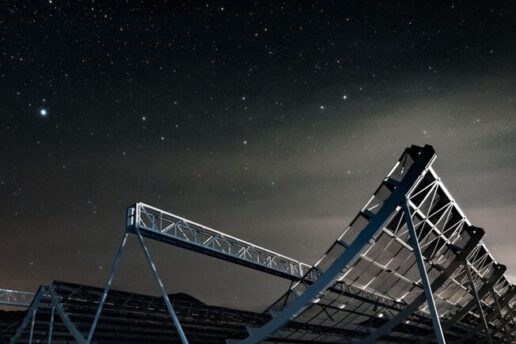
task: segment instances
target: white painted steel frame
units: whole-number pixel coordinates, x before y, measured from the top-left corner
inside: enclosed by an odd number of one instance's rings
[[[35,295],[34,293],[30,292],[21,291],[8,289],[0,288],[0,305],[15,306],[26,307],[30,306],[31,302]]]
[[[318,279],[317,271],[311,271],[311,266],[286,256],[200,224],[141,202],[129,208],[128,229],[138,228],[142,233],[149,232],[154,233],[164,238],[172,239],[178,243],[188,244],[192,249],[198,248],[203,250],[207,253],[220,254],[229,257],[233,257],[237,263],[247,263],[252,265],[256,268],[262,267],[281,274],[289,275],[297,279],[301,279],[308,273],[317,274],[311,279]]]

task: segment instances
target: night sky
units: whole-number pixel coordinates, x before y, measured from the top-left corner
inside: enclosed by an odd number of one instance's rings
[[[124,228],[124,209],[139,200],[309,263],[314,263],[364,204],[408,144],[432,144],[438,155],[435,168],[473,224],[486,229],[485,241],[496,259],[508,266],[507,276],[516,283],[516,177],[516,5],[512,2],[355,2],[211,2],[57,1],[11,1],[0,4],[0,287],[32,291],[54,279],[102,286]],[[185,250],[148,241],[169,292],[187,292],[208,303],[260,310],[287,289],[286,281]],[[158,294],[133,236],[113,287],[132,291]]]

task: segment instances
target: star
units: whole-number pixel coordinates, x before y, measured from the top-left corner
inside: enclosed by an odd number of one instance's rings
[[[47,117],[48,113],[48,110],[43,108],[39,111],[41,117]]]

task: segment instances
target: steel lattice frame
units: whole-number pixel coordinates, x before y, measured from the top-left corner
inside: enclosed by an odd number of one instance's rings
[[[273,311],[286,313],[286,317],[309,324],[314,323],[357,330],[369,327],[373,333],[364,342],[381,342],[381,337],[397,327],[400,338],[410,337],[419,342],[425,337],[434,338],[427,324],[416,319],[410,314],[397,317],[398,312],[342,297],[337,297],[330,291],[331,283],[342,282],[409,305],[419,298],[419,312],[427,313],[428,309],[422,298],[421,280],[409,240],[408,230],[400,204],[405,201],[398,198],[398,206],[389,208],[393,211],[367,240],[356,241],[381,212],[406,179],[411,169],[422,159],[416,147],[407,150],[367,204],[330,249],[314,266],[323,274],[329,271],[332,275],[331,282],[319,290],[316,296],[296,308],[288,306],[299,301],[311,286],[303,282],[295,284],[288,293],[272,307]],[[407,201],[426,263],[426,271],[434,283],[466,246],[475,231],[431,167],[433,158],[425,160],[425,168],[418,171],[420,178],[411,180],[412,185],[406,193]],[[470,287],[465,272],[465,266],[470,265],[475,286],[487,290],[479,293],[481,303],[490,309],[494,308],[492,294],[486,292],[492,287],[496,296],[501,297],[513,288],[503,275],[505,268],[497,263],[480,240],[454,272],[447,271],[448,278],[445,283],[435,287],[433,295],[442,321],[446,323],[447,337],[458,338],[464,335],[459,326],[476,329],[480,317],[472,306],[475,296]],[[492,316],[488,336],[501,341],[514,341],[514,319]],[[360,251],[355,259],[351,258],[340,272],[330,268],[354,245],[361,246]],[[280,328],[271,326],[253,331],[243,343],[256,343]],[[402,331],[402,322],[428,331]],[[285,338],[300,338],[296,332],[284,333]],[[457,329],[450,331],[454,325]]]
[[[246,344],[261,342],[305,342],[328,343],[346,342],[351,339],[359,343],[416,342],[421,343],[432,342],[437,335],[437,342],[461,342],[480,337],[491,343],[515,342],[515,288],[504,276],[505,266],[497,263],[481,240],[485,231],[472,225],[458,206],[432,167],[435,156],[433,148],[412,146],[406,149],[397,163],[356,217],[336,241],[314,266],[307,264],[142,203],[128,208],[126,233],[121,249],[129,233],[137,234],[158,282],[159,278],[143,242],[145,237],[182,247],[292,280],[291,288],[268,309],[269,318],[266,322],[249,324],[249,336],[239,342]],[[117,254],[112,273],[101,298],[86,342],[90,342],[116,268],[119,255]]]
[[[499,312],[494,313],[495,299],[503,299],[507,292],[513,288],[503,276],[505,266],[497,264],[480,239],[484,233],[482,229],[473,227],[451,196],[431,166],[435,157],[432,151],[421,165],[416,177],[409,182],[404,197],[399,198],[398,206],[394,207],[384,226],[378,226],[378,231],[367,240],[362,242],[359,256],[315,297],[304,304],[309,314],[316,307],[315,315],[311,317],[302,312],[295,319],[305,319],[306,323],[323,321],[321,317],[334,318],[345,315],[341,322],[349,326],[358,323],[357,328],[375,329],[373,322],[382,323],[364,342],[370,344],[396,328],[399,332],[400,338],[406,336],[419,341],[432,339],[431,327],[428,321],[428,312],[416,263],[408,237],[408,230],[399,204],[407,201],[422,249],[440,317],[449,320],[444,326],[450,338],[460,337],[478,323],[481,314],[474,308],[475,296],[465,273],[466,264],[470,265],[475,286],[482,284],[492,287],[492,293],[483,290],[478,294],[482,299],[480,303],[492,311],[488,316],[490,326],[500,328],[499,333],[489,334],[500,339],[514,331],[514,320],[508,316],[513,313],[506,302]],[[414,146],[405,151],[398,163],[385,179],[370,200],[333,246],[300,281],[298,273],[291,273],[291,266],[303,266],[296,271],[305,271],[308,265],[206,227],[144,204],[134,205],[134,214],[141,214],[134,224],[142,229],[142,234],[166,242],[237,263],[299,281],[278,301],[268,310],[275,316],[295,299],[321,276],[332,262],[346,251],[355,238],[371,221],[385,202],[406,178],[408,171],[425,150]],[[271,265],[272,257],[280,257],[285,264]],[[414,331],[414,325],[420,329],[417,336],[406,334]],[[259,252],[265,250],[265,254],[246,255],[245,252]],[[322,296],[327,295],[335,299],[328,303]],[[284,338],[296,337],[298,333],[287,333]],[[290,316],[282,322],[295,317]]]
[[[161,297],[111,290],[106,299],[104,309],[95,334],[95,343],[180,343],[176,329],[170,326],[170,317],[166,306]],[[206,305],[196,300],[179,296],[172,296],[171,301],[189,339],[194,343],[223,343],[227,337],[243,338],[247,335],[246,326],[259,326],[270,320],[270,315],[265,314]],[[98,308],[98,302],[105,291],[100,288],[55,281],[52,285],[41,287],[47,289],[51,286],[74,327],[83,334],[87,334]],[[43,295],[31,310],[25,322],[25,329],[19,337],[17,343],[29,343],[31,338],[35,342],[49,342],[49,336],[53,343],[68,343],[76,341],[67,326],[56,312],[52,319],[53,302],[48,293]],[[320,326],[308,325],[292,322],[286,326],[290,329],[315,334],[322,333],[331,334],[340,341],[349,337],[363,336],[367,334]],[[386,340],[393,344],[401,342],[396,338],[387,337]],[[36,310],[36,318],[31,318],[32,310]],[[410,343],[410,341],[402,341],[401,343]],[[272,337],[275,341],[281,339]]]
[[[35,294],[31,292],[20,291],[8,289],[4,289],[0,288],[0,305],[13,306],[18,306],[22,307],[29,306]]]

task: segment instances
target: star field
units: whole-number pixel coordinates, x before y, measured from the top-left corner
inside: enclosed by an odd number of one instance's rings
[[[382,3],[302,2],[142,2],[52,1],[29,3],[13,1],[2,4],[0,78],[0,214],[3,237],[0,243],[0,287],[29,290],[55,279],[101,286],[123,229],[125,207],[137,201],[143,201],[305,261],[314,262],[353,217],[407,145],[429,143],[437,148],[439,173],[473,223],[485,228],[494,256],[507,264],[509,277],[516,278],[513,249],[516,239],[512,231],[516,164],[516,47],[515,8],[512,3],[468,2],[431,3],[407,2]],[[171,273],[164,278],[171,291],[187,291],[205,301],[255,307],[264,306],[285,287],[282,281],[179,249],[153,244],[159,265]],[[145,266],[137,252],[127,258],[116,287],[154,293],[150,280],[134,280],[134,271]],[[243,278],[236,291],[227,289],[226,281],[237,271]]]

